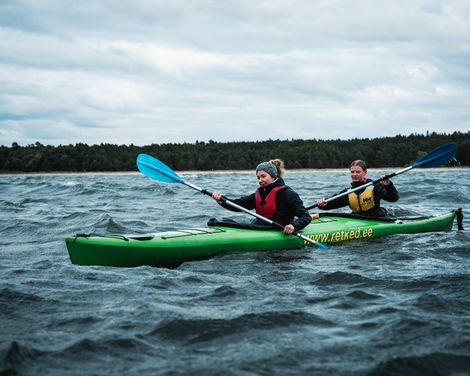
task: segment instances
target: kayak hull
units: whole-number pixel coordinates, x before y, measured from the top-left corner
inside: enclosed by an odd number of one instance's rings
[[[125,235],[95,236],[79,235],[65,239],[71,262],[78,265],[93,265],[127,267],[146,265],[164,267],[174,267],[184,262],[208,258],[217,255],[232,253],[296,249],[306,246],[305,241],[295,236],[287,236],[276,230],[258,230],[217,226],[164,232],[154,234],[129,236]],[[330,214],[316,218],[304,229],[300,233],[316,241],[332,244],[340,242],[399,234],[409,234],[427,232],[451,231],[456,213],[452,211],[438,216],[416,219],[386,220],[361,218]]]

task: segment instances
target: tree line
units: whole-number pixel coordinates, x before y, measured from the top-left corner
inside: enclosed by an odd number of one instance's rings
[[[317,168],[345,168],[355,159],[364,159],[371,168],[408,166],[435,148],[449,142],[456,142],[458,146],[456,160],[450,164],[460,166],[470,166],[470,132],[456,132],[449,134],[429,133],[425,135],[417,134],[379,138],[358,138],[347,140],[321,140],[313,139],[271,140],[251,142],[210,142],[149,144],[145,146],[107,144],[89,145],[82,143],[54,146],[38,143],[22,146],[15,142],[10,146],[0,146],[0,172],[89,172],[112,171],[136,171],[135,159],[139,153],[146,153],[154,156],[175,170],[240,170],[253,169],[260,162],[275,158],[283,159],[288,169]]]

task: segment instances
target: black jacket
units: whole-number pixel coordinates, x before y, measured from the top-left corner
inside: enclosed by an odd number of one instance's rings
[[[373,217],[383,217],[387,216],[387,211],[383,208],[380,207],[380,200],[384,200],[390,202],[394,202],[398,201],[399,197],[398,192],[391,181],[389,186],[384,186],[379,183],[374,186],[374,197],[375,207],[369,210],[358,213],[356,214]],[[348,195],[339,198],[328,202],[326,206],[320,207],[317,208],[324,210],[328,210],[340,208],[349,205]],[[367,179],[366,181],[358,183],[354,182],[351,183],[351,188],[355,188],[373,180]],[[353,193],[359,195],[365,190],[361,189]],[[338,193],[339,194],[347,191],[349,189],[345,189]]]
[[[296,231],[300,230],[306,226],[311,222],[311,218],[308,212],[305,208],[302,201],[297,193],[291,187],[287,187],[279,191],[276,198],[276,211],[271,219],[271,220],[284,226],[289,224],[293,225]],[[255,193],[247,196],[243,196],[237,199],[228,199],[231,201],[247,209],[255,209]],[[280,177],[270,185],[259,188],[261,197],[264,199],[274,187],[281,186],[285,186],[284,180]],[[225,208],[234,211],[240,211],[225,204],[220,204]],[[267,224],[264,221],[257,219],[256,224]]]

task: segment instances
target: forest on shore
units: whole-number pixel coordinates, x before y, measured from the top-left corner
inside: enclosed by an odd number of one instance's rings
[[[315,169],[348,167],[351,161],[358,159],[364,159],[371,168],[408,166],[437,147],[449,142],[456,142],[458,147],[456,158],[450,165],[455,166],[470,166],[470,132],[456,132],[449,134],[429,133],[425,135],[413,134],[406,136],[398,135],[393,137],[340,140],[295,139],[289,140],[271,140],[251,142],[209,142],[152,144],[145,146],[105,144],[89,145],[81,143],[55,146],[38,143],[22,146],[15,142],[10,146],[0,146],[0,173],[23,172],[90,172],[137,171],[135,159],[139,153],[149,154],[159,159],[173,169],[178,170],[239,170],[254,169],[259,162],[275,158],[283,159],[288,169],[310,168]]]

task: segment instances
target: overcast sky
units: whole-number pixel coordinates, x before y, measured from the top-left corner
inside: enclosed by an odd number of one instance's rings
[[[9,146],[13,141],[23,145],[38,141],[44,144],[95,143],[137,144],[207,141],[244,141],[274,139],[346,139],[358,137],[378,137],[412,133],[470,131],[470,1],[444,0],[357,0],[232,0],[134,0],[130,1],[0,0],[0,144]]]

